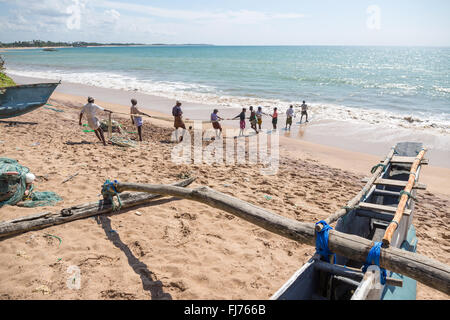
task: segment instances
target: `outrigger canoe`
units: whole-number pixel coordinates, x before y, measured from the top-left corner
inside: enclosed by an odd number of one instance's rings
[[[316,254],[304,265],[270,298],[274,300],[416,300],[416,281],[403,275],[386,270],[387,280],[383,285],[379,275],[374,277],[362,272],[363,263],[350,260],[342,256],[336,255],[334,261],[326,262],[323,256]],[[382,241],[388,227],[396,212],[400,197],[404,191],[411,174],[410,170],[416,158],[422,149],[422,143],[398,143],[385,162],[381,176],[374,181],[367,193],[356,206],[349,208],[348,213],[338,219],[335,229],[344,233],[356,235],[370,240],[374,243]],[[427,164],[427,160],[423,159],[414,175],[415,179],[414,187],[408,200],[402,217],[397,226],[389,246],[416,253],[417,243],[416,231],[413,224],[414,210],[414,198],[418,189],[425,189],[426,187],[418,183],[421,166]],[[373,267],[374,271],[380,271],[379,267]]]
[[[10,118],[19,116],[35,110],[40,107],[46,104],[53,92],[60,83],[46,83],[22,85],[0,88],[0,119]]]

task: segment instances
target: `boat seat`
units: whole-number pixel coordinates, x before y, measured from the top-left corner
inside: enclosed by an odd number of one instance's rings
[[[412,165],[416,159],[415,157],[394,156],[393,156],[390,162],[391,164],[400,165]],[[429,164],[429,160],[427,159],[422,159],[421,163],[419,164],[423,165],[427,165]],[[384,162],[384,160],[380,161],[383,162]]]
[[[380,211],[382,212],[395,214],[397,210],[397,207],[392,206],[380,205],[381,204],[366,203],[362,202],[358,204],[358,205],[360,209],[363,209],[371,211]],[[404,216],[408,216],[412,213],[410,209],[405,209],[403,214]]]
[[[388,179],[380,179],[382,178],[378,179],[374,182],[375,185],[379,185],[397,187],[405,188],[408,182],[407,181]],[[427,186],[424,184],[419,183],[415,183],[413,189],[426,190]],[[366,177],[361,180],[362,182],[367,183],[370,179]]]

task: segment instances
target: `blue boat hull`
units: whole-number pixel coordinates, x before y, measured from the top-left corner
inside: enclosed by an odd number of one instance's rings
[[[0,119],[10,118],[19,116],[35,110],[40,107],[46,104],[53,92],[60,83],[42,83],[40,84],[34,84],[0,88]]]

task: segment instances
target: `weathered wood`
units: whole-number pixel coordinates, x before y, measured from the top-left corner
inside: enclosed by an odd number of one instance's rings
[[[378,179],[372,184],[379,185],[387,186],[400,187],[406,187],[407,183],[407,181],[398,180],[390,179]],[[415,183],[413,187],[413,189],[424,190],[428,187],[424,184],[419,183]],[[361,181],[363,182],[368,181],[368,178],[363,178]]]
[[[61,224],[76,220],[107,213],[112,212],[112,204],[101,200],[102,201],[93,202],[67,208],[55,213],[47,212],[36,214],[0,223],[0,239],[23,233],[28,231],[41,229],[55,225]],[[160,198],[160,195],[150,195],[147,193],[127,193],[121,195],[122,209],[128,208],[148,203],[155,199]],[[189,186],[196,178],[192,178],[172,184],[180,187]]]
[[[356,206],[364,197],[369,191],[372,187],[375,180],[377,180],[384,171],[383,166],[379,166],[370,178],[368,179],[366,184],[360,192],[352,199],[347,203],[347,208],[352,208]],[[347,209],[344,208],[337,211],[333,214],[326,218],[324,221],[330,224],[335,222],[342,217],[348,213]],[[392,147],[391,151],[389,152],[384,161],[383,164],[386,168],[388,166],[395,152],[395,147]],[[316,229],[319,233],[323,227],[321,225],[317,225]]]
[[[395,197],[399,198],[400,196],[400,192],[391,191],[385,190],[375,189],[373,193],[374,195],[381,196],[388,196]]]
[[[119,183],[116,187],[119,192],[128,191],[137,191],[178,197],[203,203],[215,208],[223,210],[269,231],[289,239],[310,245],[315,247],[315,225],[311,223],[304,223],[283,217],[249,203],[211,189],[207,187],[201,187],[194,190],[172,186]],[[450,267],[433,259],[393,247],[381,249],[380,267],[407,276],[438,290],[450,295]],[[364,262],[373,245],[371,241],[354,235],[342,233],[335,230],[329,230],[329,251],[353,260]]]
[[[377,271],[373,270],[372,271],[370,266],[363,278],[358,287],[350,300],[379,300],[381,296],[381,289],[379,269]]]
[[[392,164],[405,164],[409,165],[413,164],[416,159],[416,157],[395,156],[394,156],[393,157],[391,161]],[[429,164],[429,160],[427,159],[422,159],[420,163],[422,165],[427,165]]]
[[[397,207],[382,205],[370,203],[364,203],[362,202],[357,206],[362,209],[378,211],[390,213],[396,213],[397,209]],[[407,209],[405,209],[404,214],[405,216],[409,216],[411,214],[411,210]]]
[[[393,220],[394,214],[388,213],[383,213],[377,212],[361,209],[357,209],[356,214],[358,216],[359,216],[376,219],[389,222]],[[383,235],[384,237],[384,232]]]
[[[424,156],[426,152],[426,149],[422,149],[417,156],[411,168],[409,179],[402,195],[394,217],[387,229],[384,236],[382,241],[384,245],[389,245],[392,239],[393,235],[395,231],[398,227],[401,220],[404,214],[407,203],[410,197],[407,193],[410,193],[416,183],[416,173]]]
[[[112,135],[112,114],[110,111],[108,118],[108,139],[111,139]]]
[[[338,265],[334,265],[317,259],[313,266],[318,269],[335,275],[344,277],[349,278],[353,280],[361,281],[365,275],[361,271],[348,268],[349,267],[343,267]],[[386,284],[391,286],[402,287],[403,285],[403,281],[395,278],[387,277],[386,280]]]

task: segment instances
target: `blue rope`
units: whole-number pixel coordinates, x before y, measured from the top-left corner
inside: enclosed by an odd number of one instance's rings
[[[104,198],[105,199],[109,199],[111,202],[113,211],[118,211],[122,207],[122,203],[120,198],[119,193],[116,188],[118,181],[116,180],[115,179],[112,183],[110,180],[106,180],[106,181],[103,185],[102,190],[101,192]],[[114,196],[116,196],[118,200],[118,205],[117,207],[113,200]]]
[[[369,266],[374,264],[378,266],[380,266],[380,260],[381,248],[382,242],[376,242],[369,252],[365,263],[362,269],[362,271],[364,274],[367,270]],[[386,281],[386,277],[387,277],[386,271],[384,268],[380,268],[381,273],[380,271],[381,284],[385,285]]]
[[[322,221],[316,223],[316,225],[320,224],[324,225],[321,231],[316,233],[316,253],[317,253],[326,260],[326,262],[330,263],[330,259],[329,256],[333,254],[330,252],[328,246],[328,242],[329,230],[330,230],[334,229],[326,223],[326,222],[322,220]],[[334,253],[334,262],[336,258],[335,254]]]

